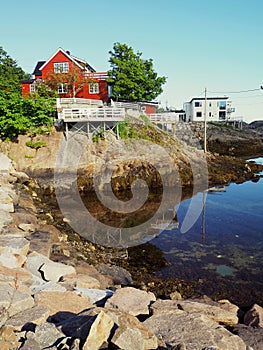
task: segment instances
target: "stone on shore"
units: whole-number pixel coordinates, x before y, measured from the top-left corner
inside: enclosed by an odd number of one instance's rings
[[[256,327],[262,327],[263,329],[263,308],[256,304],[255,304],[250,308],[252,309],[248,310],[244,316],[244,324],[249,326]]]
[[[34,300],[29,294],[21,292],[20,290],[5,283],[0,283],[0,304],[1,314],[3,318],[8,318],[18,313],[31,308],[35,305]]]
[[[97,315],[90,328],[87,337],[83,346],[83,350],[98,350],[105,341],[106,343],[111,333],[114,323],[112,319],[103,311],[100,311],[98,315]]]
[[[76,288],[74,292],[77,294],[83,295],[84,296],[89,300],[91,304],[95,304],[98,306],[104,305],[108,298],[110,298],[113,294],[114,293],[110,290],[105,290],[89,288]]]
[[[218,323],[228,325],[234,325],[238,323],[237,311],[231,312],[220,307],[220,305],[218,302],[218,306],[205,304],[205,303],[187,300],[183,301],[171,300],[158,300],[150,306],[151,309],[154,315],[162,313],[180,313],[184,312],[201,314],[205,315]]]
[[[18,285],[22,285],[31,286],[33,283],[33,278],[32,274],[28,271],[22,268],[11,268],[4,266],[0,266],[0,282],[7,282],[12,286]]]
[[[34,297],[37,305],[44,305],[49,309],[53,319],[58,319],[60,320],[67,316],[68,313],[74,313],[76,314],[86,309],[93,307],[89,300],[83,296],[78,295],[71,291],[61,292],[57,292],[41,291],[43,292],[36,293]],[[56,316],[56,313],[62,314]]]
[[[246,344],[248,348],[248,350],[252,349],[255,350],[262,350],[263,348],[263,328],[258,328],[247,326],[243,324],[237,324],[233,329],[234,334],[237,334]]]
[[[48,308],[45,306],[41,305],[39,306],[35,306],[32,308],[23,311],[18,313],[15,315],[9,318],[6,323],[7,326],[11,326],[17,331],[21,331],[22,329],[27,330],[27,328],[31,326],[31,329],[33,324],[36,325],[43,323],[46,321],[50,313]]]
[[[109,276],[111,276],[113,279],[114,284],[127,285],[131,284],[132,282],[132,278],[130,272],[121,267],[115,266],[109,266],[105,264],[101,263],[101,264],[96,265],[96,269],[102,274]]]
[[[34,252],[32,251],[38,252],[38,254],[41,254],[49,258],[50,256],[52,245],[51,236],[49,232],[40,230],[37,230],[31,234],[29,238],[30,240],[30,252]]]
[[[162,339],[167,345],[175,347],[184,344],[187,350],[207,349],[226,350],[246,350],[246,345],[241,338],[227,331],[224,327],[219,325],[206,316],[201,314],[190,314],[186,312],[182,314],[165,313],[154,315],[142,323],[154,332],[157,337]]]
[[[50,281],[57,282],[63,278],[63,276],[74,274],[76,273],[74,267],[53,261],[49,259],[45,256],[44,255],[33,252],[27,258],[26,264],[26,268],[33,274],[39,277],[41,277],[46,281]]]
[[[156,349],[158,346],[158,340],[154,333],[139,321],[136,317],[121,311],[108,309],[110,310],[104,310],[112,319],[117,326],[117,327],[110,342],[124,350],[128,350],[132,349],[141,350]]]
[[[17,236],[9,234],[5,234],[7,235],[2,235],[0,238],[0,265],[5,266],[11,268],[21,267],[24,263],[26,260],[26,256],[28,252],[30,243],[29,242],[29,241],[24,238]]]
[[[149,315],[149,308],[150,304],[156,300],[156,298],[154,294],[150,292],[143,291],[132,287],[127,287],[116,290],[113,296],[108,299],[105,305],[105,308],[112,309],[117,309],[128,313],[135,316],[140,315]]]

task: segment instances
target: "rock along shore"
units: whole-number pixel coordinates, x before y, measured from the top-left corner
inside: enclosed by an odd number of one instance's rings
[[[157,299],[153,293],[133,288],[130,274],[125,270],[116,266],[92,266],[79,259],[68,264],[50,259],[54,250],[62,250],[65,256],[70,254],[66,239],[63,234],[54,227],[38,219],[37,210],[30,195],[24,191],[25,184],[30,180],[26,174],[15,170],[13,163],[8,157],[0,153],[0,337],[0,349],[24,349],[28,350],[49,349],[82,349],[86,350],[107,349],[140,350],[152,349],[221,350],[260,350],[263,346],[263,308],[254,304],[246,313],[226,300],[215,302],[208,298],[182,300],[180,293],[175,293],[166,300]]]

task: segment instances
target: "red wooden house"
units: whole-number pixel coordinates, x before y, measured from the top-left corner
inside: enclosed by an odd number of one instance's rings
[[[56,74],[60,74],[61,77],[64,77],[64,81],[60,81],[57,85],[58,93],[62,98],[69,97],[84,98],[100,100],[104,102],[108,102],[108,85],[106,79],[108,75],[107,72],[96,72],[87,62],[72,55],[71,55],[69,51],[64,51],[61,47],[46,61],[38,61],[34,70],[32,79],[22,81],[22,94],[25,98],[35,91],[36,84],[47,79],[52,79]],[[71,78],[71,81],[73,76],[75,80],[74,83],[71,82],[71,86],[75,86],[69,90],[69,83],[67,80]]]

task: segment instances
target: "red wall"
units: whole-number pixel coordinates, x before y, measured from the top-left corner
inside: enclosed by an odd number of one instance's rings
[[[29,97],[30,95],[30,84],[28,83],[22,83],[22,96],[25,97]]]

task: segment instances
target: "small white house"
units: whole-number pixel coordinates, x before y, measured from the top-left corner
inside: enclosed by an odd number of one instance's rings
[[[186,117],[186,121],[205,121],[205,113],[206,115],[206,119],[209,123],[209,121],[226,121],[230,119],[232,114],[235,110],[231,106],[231,102],[228,97],[207,97],[206,100],[203,96],[199,98],[194,98],[189,102],[184,103],[184,108]]]

